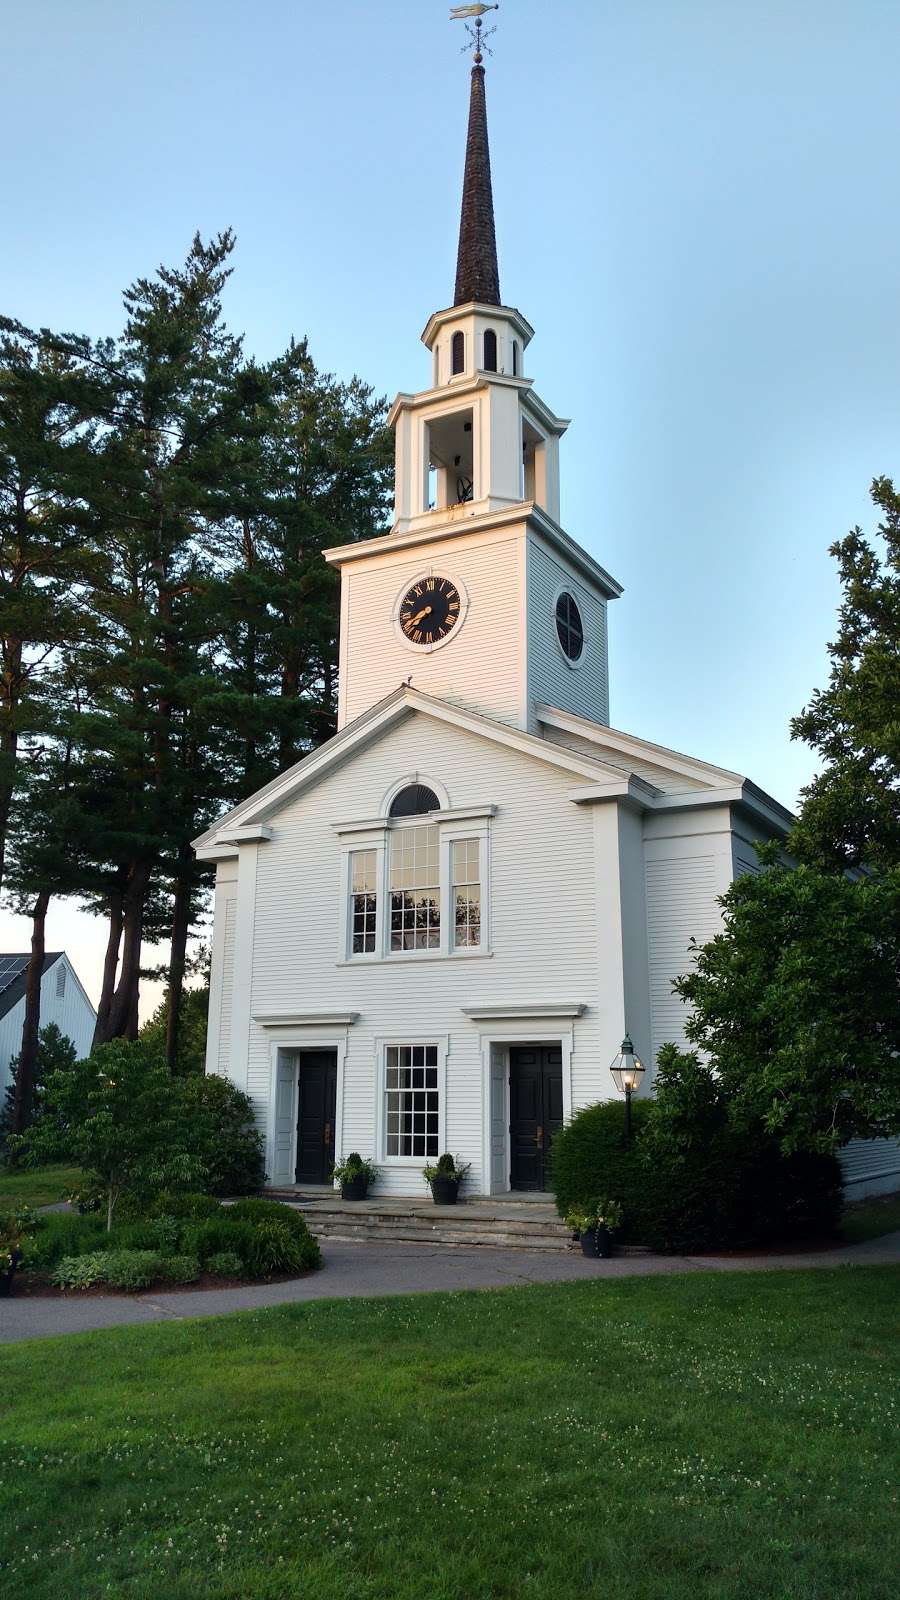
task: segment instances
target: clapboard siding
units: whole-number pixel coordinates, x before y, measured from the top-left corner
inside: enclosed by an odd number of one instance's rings
[[[592,824],[590,811],[568,801],[571,775],[418,715],[389,732],[379,743],[273,818],[273,838],[259,848],[250,1012],[354,1010],[360,1015],[349,1031],[343,1093],[342,1145],[372,1154],[376,1091],[377,1039],[447,1036],[447,1145],[473,1165],[472,1181],[481,1187],[483,1064],[479,1025],[462,1015],[463,1004],[581,999],[590,1009],[576,1023],[572,1094],[577,1104],[597,1095],[597,1062],[612,1052],[598,1034],[598,1015],[591,1003],[597,984],[592,887]],[[492,957],[339,964],[339,849],[333,822],[377,815],[384,794],[397,777],[412,770],[445,784],[453,807],[491,803],[499,808],[492,822]],[[251,1025],[248,1085],[262,1127],[267,1123],[271,1072],[270,1034],[256,1022]],[[419,1192],[419,1173],[388,1168],[385,1183],[388,1192]]]
[[[880,1139],[870,1140],[854,1139],[838,1153],[848,1199],[862,1198],[865,1194],[888,1193],[900,1189],[900,1139]]]
[[[646,869],[646,889],[651,1010],[651,1034],[654,1061],[663,1043],[685,1044],[685,1010],[682,1002],[671,990],[672,979],[688,969],[688,952],[691,936],[704,943],[718,930],[720,919],[715,903],[715,862],[710,854],[676,862],[648,862]]]
[[[405,552],[390,563],[359,561],[345,568],[342,632],[341,724],[351,721],[410,677],[418,689],[481,712],[500,721],[520,723],[524,698],[524,653],[521,639],[522,541],[525,533],[514,529],[488,539],[473,536]],[[425,571],[447,576],[463,585],[468,596],[467,615],[445,645],[431,652],[411,650],[398,638],[391,618],[397,600],[407,585]]]
[[[528,620],[528,681],[529,707],[542,703],[571,711],[601,724],[609,721],[606,601],[532,532],[529,536],[527,550]],[[558,643],[555,621],[555,602],[562,587],[571,592],[579,607],[584,625],[585,647],[579,663],[570,666]],[[529,710],[530,723],[533,727],[533,713]]]

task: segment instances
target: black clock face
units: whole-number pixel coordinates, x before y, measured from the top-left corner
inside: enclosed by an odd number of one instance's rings
[[[412,644],[419,646],[433,645],[444,640],[460,619],[460,597],[456,586],[448,579],[438,576],[429,576],[414,583],[402,598],[400,609],[400,625],[405,636]]]

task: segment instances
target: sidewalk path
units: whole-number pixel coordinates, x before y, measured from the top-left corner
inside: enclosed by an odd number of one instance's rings
[[[14,1297],[0,1301],[0,1343],[124,1325],[154,1323],[330,1298],[367,1297],[452,1290],[494,1288],[542,1282],[564,1282],[693,1272],[796,1269],[900,1264],[900,1231],[861,1244],[810,1253],[730,1257],[635,1255],[593,1261],[573,1252],[506,1250],[395,1243],[381,1244],[323,1242],[324,1270],[300,1279],[268,1285],[118,1296]]]

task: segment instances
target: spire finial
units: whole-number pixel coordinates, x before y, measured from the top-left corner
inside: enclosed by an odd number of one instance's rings
[[[482,16],[499,6],[480,4],[456,6],[451,12],[451,19],[465,21],[470,42],[464,49],[474,46],[469,115],[454,303],[458,305],[472,301],[501,305],[494,221],[482,49],[487,49],[482,36]],[[469,18],[474,19],[474,30],[470,25]]]
[[[483,59],[482,52],[483,36],[482,38],[483,16],[488,12],[499,9],[499,4],[490,4],[477,3],[453,7],[450,12],[451,20],[461,20],[465,22],[468,41],[462,50],[467,51],[470,47],[474,47],[473,59],[476,66],[481,64]],[[496,31],[495,26],[487,30],[485,37]],[[488,54],[492,54],[490,48],[485,45]],[[474,19],[474,30],[471,24],[470,19]]]

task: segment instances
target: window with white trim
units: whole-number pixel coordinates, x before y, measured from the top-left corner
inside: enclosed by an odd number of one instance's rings
[[[440,898],[439,831],[435,825],[395,828],[390,834],[390,950],[398,951],[437,949],[440,945]]]
[[[376,952],[377,905],[377,853],[375,848],[351,852],[351,950],[354,955]]]
[[[455,948],[469,948],[481,946],[480,840],[476,838],[451,840],[451,890],[453,910],[452,939]]]
[[[439,1123],[438,1044],[399,1045],[387,1046],[385,1070],[385,1153],[388,1158],[420,1158],[436,1157],[439,1153]]]

